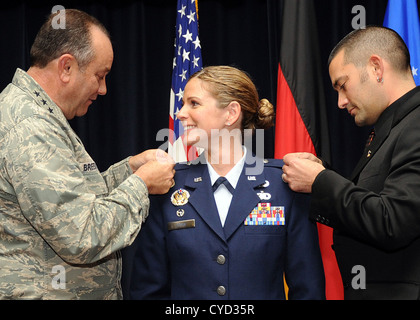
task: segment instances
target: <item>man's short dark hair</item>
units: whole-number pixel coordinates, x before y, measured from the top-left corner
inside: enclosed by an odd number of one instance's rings
[[[359,29],[355,30],[342,39],[332,51],[329,57],[328,66],[338,53],[344,50],[344,64],[352,63],[356,66],[361,67],[366,65],[373,54],[380,56],[391,64],[392,67],[397,71],[404,73],[411,69],[410,62],[410,56],[409,51],[403,39],[400,37],[398,33],[391,29],[379,26],[369,26],[364,29]]]

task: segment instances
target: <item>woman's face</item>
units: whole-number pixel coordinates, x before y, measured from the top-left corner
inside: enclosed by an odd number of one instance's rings
[[[183,106],[177,115],[177,117],[181,122],[184,128],[184,144],[189,146],[193,145],[207,149],[214,137],[219,137],[221,130],[227,128],[227,120],[230,112],[225,108],[223,109],[218,107],[218,102],[206,88],[205,82],[196,78],[192,78],[187,84],[184,91],[183,102]]]

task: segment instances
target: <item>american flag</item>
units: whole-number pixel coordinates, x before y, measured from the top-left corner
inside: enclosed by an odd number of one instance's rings
[[[185,86],[190,76],[197,71],[202,70],[201,46],[198,33],[198,29],[197,0],[177,0],[177,7],[176,31],[172,78],[171,95],[170,93],[169,143],[168,152],[176,162],[181,162],[194,159],[196,155],[195,149],[191,150],[186,148],[182,142],[182,137],[184,130],[182,124],[176,117],[177,112],[182,108],[182,100]]]

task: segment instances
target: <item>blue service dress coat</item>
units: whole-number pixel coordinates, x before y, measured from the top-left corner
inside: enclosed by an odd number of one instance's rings
[[[285,274],[289,290],[289,299],[325,299],[325,282],[322,263],[319,249],[316,225],[308,219],[310,200],[309,196],[292,192],[281,179],[283,160],[267,160],[260,175],[247,175],[245,169],[251,166],[245,163],[233,196],[226,221],[223,228],[216,206],[206,163],[176,165],[175,186],[164,196],[151,196],[150,214],[134,244],[124,250],[123,282],[125,298],[134,299],[236,299],[285,299],[283,274]],[[260,218],[258,225],[250,219],[255,217],[265,209],[269,219]],[[187,201],[181,199],[189,194]],[[174,204],[178,195],[179,204]]]

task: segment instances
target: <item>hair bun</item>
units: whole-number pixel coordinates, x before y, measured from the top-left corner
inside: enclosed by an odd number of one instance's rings
[[[256,115],[255,127],[261,129],[266,129],[270,128],[275,125],[274,124],[275,116],[274,106],[266,99],[262,99],[261,101],[260,99],[258,111]]]

